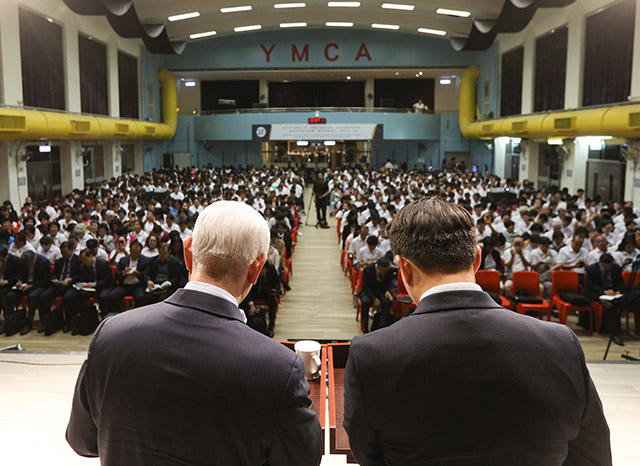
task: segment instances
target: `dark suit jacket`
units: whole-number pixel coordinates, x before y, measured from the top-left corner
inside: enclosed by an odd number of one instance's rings
[[[568,327],[517,314],[500,307],[486,293],[477,291],[452,291],[431,295],[422,300],[413,314],[391,326],[353,339],[345,374],[345,404],[344,425],[349,435],[352,453],[361,465],[446,466],[594,466],[611,465],[609,431],[598,395],[589,374],[579,340]]]
[[[5,268],[2,279],[8,281],[6,287],[11,288],[16,284],[19,278],[18,275],[18,266],[20,261],[19,258],[11,254],[7,254],[6,263]]]
[[[147,270],[152,259],[149,259],[148,257],[140,255],[138,259],[137,269],[139,273],[138,277],[140,281],[140,285],[146,287],[147,282],[149,281],[149,277],[147,273]],[[130,266],[131,259],[129,255],[121,259],[117,265],[115,276],[118,285],[122,285],[123,272],[126,268]]]
[[[169,255],[167,258],[168,266],[168,272],[169,280],[174,288],[180,287],[182,278],[182,267],[178,260],[174,257]],[[159,257],[154,257],[146,267],[146,274],[150,280],[157,284],[159,284],[157,280],[159,265]]]
[[[79,269],[82,265],[80,257],[72,253],[70,260],[69,258],[70,263],[69,265],[71,278],[78,275]],[[63,256],[55,261],[54,269],[52,273],[52,279],[59,280],[61,276],[63,269],[65,260]]]
[[[51,285],[51,262],[45,257],[37,254],[33,277],[33,288],[47,287]],[[18,279],[24,283],[28,283],[29,273],[29,267],[20,260],[18,259],[17,265]]]
[[[310,409],[309,386],[304,377],[304,363],[293,351],[251,329],[244,322],[236,305],[215,296],[192,290],[180,289],[164,302],[126,312],[104,321],[96,331],[78,378],[67,435],[68,442],[77,453],[83,456],[100,456],[102,466],[141,465],[157,466],[198,465],[258,466],[263,464],[301,466],[320,464],[323,448],[322,436],[317,417]]]
[[[377,282],[376,264],[372,263],[365,267],[363,271],[362,294],[367,295],[373,298],[374,297],[383,294],[387,291],[391,291],[392,285],[393,274],[390,272],[384,275],[382,282]]]
[[[595,300],[604,293],[605,289],[604,288],[603,277],[599,262],[588,266],[585,270],[586,274],[584,295],[589,298]],[[622,269],[618,264],[614,263],[611,270],[611,278],[614,290],[620,292],[624,291],[624,282],[622,276]]]
[[[113,278],[111,266],[108,261],[101,259],[96,259],[95,266],[96,272],[95,274],[96,290],[98,292],[113,285]],[[73,279],[74,283],[81,282],[89,282],[94,281],[91,272],[88,267],[83,264],[79,267],[77,275]]]

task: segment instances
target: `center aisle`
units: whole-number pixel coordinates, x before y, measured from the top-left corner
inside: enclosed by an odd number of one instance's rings
[[[356,311],[353,307],[353,302],[349,280],[343,274],[340,267],[340,250],[336,231],[337,221],[329,216],[329,211],[327,207],[327,216],[330,229],[315,228],[316,220],[315,206],[310,210],[311,191],[309,188],[305,196],[308,217],[308,225],[304,227],[307,217],[301,216],[298,240],[293,257],[293,275],[290,280],[291,291],[286,294],[281,301],[276,320],[275,339],[286,340],[312,339],[317,340],[349,340],[360,333],[360,323],[355,320]]]

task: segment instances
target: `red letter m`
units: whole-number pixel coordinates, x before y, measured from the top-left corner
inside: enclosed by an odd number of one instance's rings
[[[295,44],[292,44],[292,62],[299,61],[309,61],[309,48],[308,44],[305,44],[303,48],[301,54],[298,50]]]

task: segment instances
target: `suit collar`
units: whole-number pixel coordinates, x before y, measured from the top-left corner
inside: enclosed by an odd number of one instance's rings
[[[244,323],[245,321],[239,308],[227,300],[210,294],[198,291],[185,289],[178,289],[174,294],[165,300],[165,302],[181,307],[185,307],[195,309],[206,313],[240,321]]]
[[[429,295],[420,301],[416,310],[412,315],[453,310],[480,309],[502,309],[488,294],[483,291],[448,291]]]

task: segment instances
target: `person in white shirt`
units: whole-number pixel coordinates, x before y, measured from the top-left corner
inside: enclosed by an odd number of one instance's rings
[[[599,263],[600,257],[603,254],[608,252],[608,244],[606,239],[602,235],[598,235],[593,240],[595,248],[587,253],[587,266],[591,265],[595,263]]]
[[[99,243],[97,239],[92,238],[87,241],[87,247],[97,259],[101,259],[109,262],[109,257],[103,249],[99,247]]]
[[[138,241],[141,245],[146,243],[147,237],[148,239],[148,234],[142,228],[142,223],[138,220],[133,221],[133,231],[129,235],[129,245],[134,241]]]
[[[142,255],[146,257],[151,258],[157,257],[159,253],[158,250],[159,239],[154,233],[148,236],[145,246],[141,252]]]
[[[424,113],[426,108],[427,109],[428,109],[423,102],[422,99],[420,99],[415,103],[413,105],[414,113]]]
[[[366,246],[366,241],[369,234],[368,226],[361,226],[358,236],[354,237],[349,246],[348,252],[354,261],[355,264],[358,252],[362,247]]]
[[[553,265],[555,264],[557,254],[554,250],[550,248],[551,241],[545,237],[541,237],[538,247],[529,254],[529,259],[532,271],[538,272],[541,286],[542,284],[541,292],[545,292],[546,296],[550,296],[552,281],[552,277]]]
[[[26,236],[23,232],[19,232],[16,236],[13,242],[9,248],[9,253],[20,258],[22,254],[27,251],[33,251],[35,254],[36,250],[33,247],[27,240]]]
[[[379,259],[384,256],[383,252],[378,246],[378,240],[377,236],[369,236],[366,241],[367,244],[359,249],[357,255],[356,262],[359,270],[363,270],[368,265],[375,262]]]
[[[180,187],[177,185],[175,186],[174,186],[172,191],[170,195],[169,195],[172,199],[180,201],[184,201],[184,194],[180,191]]]
[[[64,242],[67,241],[67,237],[60,230],[58,222],[52,222],[48,224],[49,230],[49,235],[52,239],[54,245],[58,247]]]
[[[36,251],[40,244],[40,240],[42,237],[42,233],[32,225],[29,225],[23,230],[27,238],[28,242]]]
[[[78,246],[80,250],[86,249],[86,242],[94,237],[91,234],[86,232],[86,226],[81,223],[75,226],[74,231],[78,238]]]
[[[505,296],[511,296],[513,289],[513,273],[516,272],[529,270],[530,263],[524,250],[524,239],[518,236],[513,239],[512,247],[505,250],[503,257],[505,264],[505,275],[507,279],[504,285]]]
[[[117,265],[121,259],[129,255],[129,250],[127,247],[127,238],[123,236],[120,236],[115,243],[115,247],[109,256],[109,262],[113,265]]]
[[[616,261],[622,268],[623,272],[632,270],[633,264],[637,258],[639,253],[635,246],[635,238],[630,238],[625,240],[621,243],[620,250],[615,253],[614,257]]]
[[[179,219],[178,224],[180,232],[180,236],[183,241],[188,237],[192,235],[192,230],[190,230],[187,226],[186,221],[183,219]]]
[[[40,240],[40,244],[37,250],[37,254],[41,255],[45,257],[53,264],[54,264],[56,260],[62,257],[61,251],[58,247],[54,245],[52,239],[48,236],[43,236]]]
[[[588,252],[582,248],[585,239],[580,235],[576,235],[573,239],[570,245],[563,247],[559,252],[556,258],[556,263],[554,266],[554,270],[572,270],[577,272],[582,275],[584,274],[584,268],[586,264]]]

